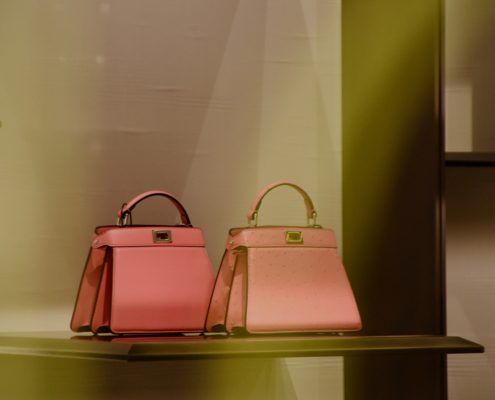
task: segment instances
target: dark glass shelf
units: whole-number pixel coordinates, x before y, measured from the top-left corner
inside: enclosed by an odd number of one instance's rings
[[[455,167],[495,167],[495,153],[471,152],[445,152],[445,165]]]
[[[31,333],[0,333],[0,354],[62,357],[125,361],[143,361],[183,359],[212,359],[258,357],[298,357],[345,356],[391,354],[443,354],[480,353],[484,352],[483,346],[459,337],[419,335],[405,336],[368,336],[325,334],[275,335],[253,336],[204,335],[200,336],[157,336],[153,337],[133,336],[113,336],[109,335],[97,336],[77,334],[69,332],[35,332]]]

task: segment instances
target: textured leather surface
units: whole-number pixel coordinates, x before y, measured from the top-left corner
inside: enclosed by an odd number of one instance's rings
[[[354,296],[341,261],[336,249],[330,248],[288,248],[249,248],[248,253],[248,284],[246,329],[251,333],[290,332],[352,331],[361,329],[361,322]]]
[[[238,328],[245,328],[248,332],[259,333],[353,331],[361,329],[361,320],[352,290],[338,252],[335,235],[332,230],[312,227],[267,226],[247,228],[234,228],[229,231],[224,258],[220,267],[207,316],[206,329],[212,331],[219,327],[231,332]],[[258,209],[264,196],[271,190],[282,185],[288,185],[296,189],[303,197],[306,205],[308,219],[313,217],[314,208],[310,198],[304,190],[291,182],[279,181],[268,186],[260,192],[254,201],[248,213],[249,221]]]
[[[246,295],[246,286],[247,282],[246,275],[246,252],[242,252],[237,255],[234,269],[234,273],[229,301],[227,310],[226,321],[226,329],[232,333],[234,327],[245,327]]]
[[[214,326],[220,326],[220,329],[224,328],[232,281],[235,262],[235,256],[232,251],[225,251],[217,276],[208,312],[205,326],[207,331],[214,331]]]
[[[206,329],[211,332],[215,326],[225,327],[230,333],[237,327],[244,327],[252,333],[305,332],[330,332],[355,331],[361,329],[361,320],[354,296],[338,251],[334,232],[329,229],[290,227],[260,227],[231,230],[235,235],[229,235],[226,244],[227,250],[219,270],[206,323]],[[288,231],[302,231],[304,243],[300,244],[286,244],[284,235]],[[236,256],[237,262],[234,270]]]
[[[114,247],[112,298],[110,317],[110,329],[116,333],[180,332],[197,332],[203,330],[214,281],[214,276],[205,249],[198,247],[183,248],[182,247],[143,247]]]
[[[292,246],[301,247],[327,247],[336,248],[337,244],[334,232],[328,229],[302,228],[298,227],[260,227],[256,228],[248,228],[241,231],[234,236],[230,236],[225,247],[229,250],[242,246],[251,247],[284,247],[288,246],[286,242],[286,232],[291,231],[301,232],[303,236],[303,243],[297,244],[292,244]]]
[[[161,191],[149,191],[139,195],[134,198],[128,203],[120,210],[119,210],[117,214],[118,218],[122,218],[122,215],[126,213],[131,211],[138,203],[146,198],[153,196],[163,196],[169,199],[176,207],[181,215],[181,219],[182,223],[186,225],[190,225],[189,217],[188,217],[187,213],[184,208],[178,200],[173,196],[168,193]]]
[[[265,195],[270,191],[279,186],[287,185],[292,187],[298,191],[303,197],[307,212],[307,218],[312,218],[312,214],[315,210],[312,202],[310,198],[307,194],[302,188],[295,184],[291,182],[285,181],[279,181],[271,184],[264,188],[257,196],[253,202],[251,207],[247,215],[249,221],[253,219],[253,213],[257,212]]]
[[[182,227],[166,227],[160,226],[150,227],[116,227],[108,229],[100,235],[94,235],[91,245],[94,248],[100,248],[106,246],[160,246],[196,246],[205,247],[203,232],[200,228]],[[172,239],[171,243],[163,242],[155,243],[153,239],[153,230],[167,230],[171,231]]]

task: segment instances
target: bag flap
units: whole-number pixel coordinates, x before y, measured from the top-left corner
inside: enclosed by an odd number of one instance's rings
[[[99,248],[105,246],[115,247],[152,246],[170,246],[168,247],[182,246],[205,247],[203,233],[201,228],[160,226],[148,226],[144,227],[116,227],[106,230],[101,235],[95,234],[91,244],[93,248]]]
[[[241,232],[234,236],[230,236],[227,241],[226,248],[230,250],[240,246],[249,247],[285,247],[289,246],[300,247],[310,247],[337,248],[337,244],[335,234],[332,229],[308,228],[283,226],[281,227],[272,227],[244,228]]]

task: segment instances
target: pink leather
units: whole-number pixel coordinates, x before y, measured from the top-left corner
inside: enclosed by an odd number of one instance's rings
[[[236,256],[235,256],[233,251],[225,251],[220,268],[217,275],[213,292],[206,320],[206,331],[224,330],[225,320],[231,287]]]
[[[225,247],[229,250],[234,249],[240,246],[253,247],[286,247],[286,232],[291,231],[301,232],[303,236],[303,243],[293,245],[299,247],[324,247],[337,248],[336,238],[334,232],[328,229],[302,228],[298,227],[260,227],[253,229],[246,229],[231,238],[227,242]]]
[[[224,330],[231,332],[242,330],[252,333],[322,332],[332,332],[355,331],[361,329],[361,320],[355,299],[343,265],[337,250],[337,245],[334,232],[330,229],[299,227],[270,226],[250,228],[235,228],[230,231],[226,244],[226,250],[216,281],[206,322],[207,331]],[[261,192],[253,203],[248,218],[256,211],[264,195],[270,190],[282,184],[291,184],[287,182],[276,182]],[[298,232],[302,237],[302,242],[294,243],[286,240],[287,232]],[[315,211],[310,200],[306,204],[308,213]]]
[[[351,288],[337,250],[332,248],[318,248],[308,249],[289,247],[287,248],[250,248],[248,252],[248,274],[249,290],[247,301],[246,329],[253,333],[289,332],[353,331],[361,329],[361,320]]]
[[[105,332],[109,332],[110,308],[110,298],[112,279],[112,273],[113,255],[111,251],[108,250],[97,295],[96,302],[91,323],[91,331],[96,333]]]
[[[92,249],[88,258],[81,281],[78,297],[74,310],[71,322],[71,329],[76,332],[86,331],[90,328],[95,301],[101,277],[105,253],[105,249]]]
[[[91,245],[94,248],[100,248],[106,246],[179,246],[205,247],[203,232],[200,228],[182,227],[159,227],[161,226],[147,227],[115,227],[107,230],[100,235],[94,235]],[[167,230],[171,231],[172,239],[171,243],[165,242],[161,242],[155,243],[153,239],[153,230]]]
[[[253,214],[258,211],[262,201],[265,195],[270,191],[275,188],[279,186],[286,185],[290,186],[297,190],[303,197],[307,212],[307,218],[312,218],[312,215],[315,210],[312,202],[310,198],[307,194],[302,188],[295,184],[287,181],[278,181],[264,188],[258,195],[253,202],[251,207],[247,215],[248,220],[253,220]]]
[[[124,333],[203,332],[207,312],[215,279],[204,245],[203,233],[201,229],[188,227],[105,227],[98,230],[93,237],[91,255],[88,260],[70,329],[77,331],[91,330],[96,333],[105,332]],[[163,242],[154,243],[152,232],[156,230],[170,230],[172,235],[172,243]]]
[[[226,329],[231,332],[232,332],[235,327],[244,327],[246,304],[247,287],[246,270],[246,253],[242,252],[237,255],[236,261],[234,269],[234,273],[226,318]]]
[[[202,332],[214,282],[214,276],[204,248],[158,247],[140,248],[118,247],[113,249],[114,255],[112,302],[110,317],[110,329],[116,333],[182,332]]]
[[[97,228],[91,242],[91,251],[86,264],[71,322],[71,329],[77,332],[92,331],[96,333],[108,332],[123,333],[203,332],[205,321],[215,279],[205,247],[202,229],[186,226],[107,226]],[[171,242],[154,242],[153,230],[170,232]],[[164,192],[148,192],[136,198],[127,206],[129,210],[142,199],[155,194],[170,196]],[[184,209],[183,216],[189,221]]]
[[[261,333],[355,331],[361,329],[361,320],[351,287],[337,249],[334,232],[329,229],[289,227],[262,227],[234,230],[235,236],[229,235],[226,245],[227,250],[219,270],[206,323],[206,330],[211,331],[223,328],[230,332],[234,331],[238,328],[244,328],[251,333]],[[304,244],[285,244],[285,231],[299,231],[303,233]]]
[[[118,218],[122,218],[122,215],[126,213],[131,211],[138,203],[148,197],[155,196],[157,195],[167,197],[176,207],[181,215],[181,219],[182,223],[186,225],[190,225],[190,221],[184,208],[178,200],[173,196],[168,193],[161,191],[149,191],[137,196],[128,203],[120,210],[119,210],[117,214]]]

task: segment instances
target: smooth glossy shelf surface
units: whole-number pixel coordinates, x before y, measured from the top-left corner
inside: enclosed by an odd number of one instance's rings
[[[0,354],[8,354],[79,358],[124,361],[142,361],[184,359],[207,359],[261,357],[289,357],[346,356],[382,354],[440,354],[483,353],[483,346],[459,337],[418,335],[410,336],[369,336],[322,334],[235,336],[230,335],[172,336],[121,336],[107,335],[97,336],[77,334],[69,332],[34,332],[30,333],[0,333]]]
[[[495,153],[471,152],[445,152],[445,166],[464,167],[495,167]]]

